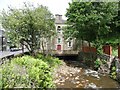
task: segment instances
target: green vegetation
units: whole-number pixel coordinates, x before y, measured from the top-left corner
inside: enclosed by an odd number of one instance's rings
[[[110,77],[114,79],[115,80],[117,80],[117,76],[116,67],[116,61],[114,61],[116,60],[112,61],[110,69]]]
[[[112,55],[115,56],[119,55],[118,54],[118,50],[117,49],[113,49],[112,51]]]
[[[2,78],[0,78],[1,79],[0,82],[0,87],[5,88],[31,88],[33,87],[46,89],[44,88],[51,88],[55,87],[54,83],[53,82],[52,72],[53,68],[54,68],[60,64],[62,63],[59,59],[55,58],[48,56],[50,57],[44,57],[44,59],[42,55],[38,55],[38,57],[34,58],[31,56],[25,56],[13,58],[10,63],[3,64],[0,68],[0,73],[2,74]]]
[[[41,54],[37,54],[36,57],[36,58],[41,59],[45,62],[52,68],[53,68],[63,63],[57,58],[56,58],[49,56],[45,57]]]
[[[95,63],[94,67],[96,70],[100,67],[101,63],[100,59],[96,59],[98,60],[94,61],[94,65]]]
[[[110,77],[116,80],[116,68],[117,67],[113,66],[110,74]]]
[[[74,2],[74,0],[73,1],[72,3],[69,3],[69,8],[67,10],[66,17],[68,18],[67,21],[68,26],[65,29],[64,35],[68,38],[68,37],[72,37],[79,41],[81,40],[85,41],[84,40],[89,42],[89,45],[91,45],[91,43],[99,50],[103,47],[101,46],[107,43],[116,44],[120,42],[120,37],[119,39],[120,33],[118,29],[117,29],[119,25],[118,24],[118,19],[116,18],[119,18],[118,13],[118,2],[79,2],[82,0],[78,0],[78,2]]]
[[[49,11],[47,7],[40,5],[36,6],[38,7],[33,7],[35,6],[28,3],[24,3],[24,8],[16,9],[17,8],[12,8],[10,7],[8,11],[2,11],[2,25],[6,32],[7,36],[12,43],[16,45],[17,43],[19,47],[20,43],[21,45],[25,45],[27,49],[31,52],[32,55],[36,54],[36,51],[41,48],[40,47],[41,45],[44,52],[44,40],[50,41],[52,37],[53,35],[54,37],[55,31],[54,18],[52,13]]]

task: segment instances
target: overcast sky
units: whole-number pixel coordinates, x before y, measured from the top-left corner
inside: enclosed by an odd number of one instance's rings
[[[0,0],[0,11],[4,9],[3,8],[6,10],[8,9],[8,6],[12,5],[10,6],[18,8],[21,7],[23,4],[23,2],[30,2],[34,4],[35,5],[38,3],[48,7],[49,10],[55,15],[55,14],[59,14],[63,15],[63,19],[66,19],[64,16],[66,12],[66,8],[70,7],[69,6],[68,3],[72,1],[70,0]]]

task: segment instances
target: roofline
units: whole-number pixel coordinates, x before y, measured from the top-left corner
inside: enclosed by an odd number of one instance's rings
[[[54,15],[57,16],[61,16],[63,15],[57,14]]]

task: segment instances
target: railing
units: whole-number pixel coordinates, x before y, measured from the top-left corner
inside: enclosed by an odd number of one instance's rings
[[[23,53],[22,50],[18,50],[20,51],[13,51],[15,52],[8,51],[4,51],[0,52],[0,59],[12,56],[15,56]],[[28,52],[28,50],[26,49],[24,49],[24,53]]]

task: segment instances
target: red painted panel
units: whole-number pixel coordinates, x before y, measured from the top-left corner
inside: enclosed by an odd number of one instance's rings
[[[57,50],[61,50],[61,45],[57,45]]]
[[[106,45],[104,46],[103,47],[103,53],[110,55],[112,55],[112,47],[110,45]]]
[[[83,46],[82,49],[83,52],[89,52],[96,53],[97,51],[95,47],[93,47]]]

